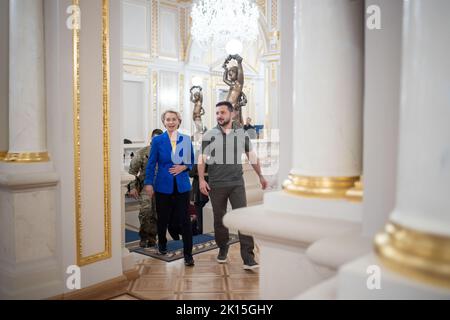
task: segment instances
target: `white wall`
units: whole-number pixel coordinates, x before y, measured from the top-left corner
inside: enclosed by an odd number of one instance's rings
[[[190,26],[187,18],[184,33],[181,22],[184,9],[190,6],[186,3],[173,3],[173,7],[164,2],[139,0],[121,0],[124,13],[123,27],[124,73],[124,108],[121,113],[125,119],[124,138],[130,138],[131,133],[127,132],[128,128],[141,128],[141,116],[145,111],[149,111],[149,121],[144,128],[149,133],[155,128],[162,128],[159,118],[160,112],[165,109],[171,107],[182,111],[183,121],[181,128],[184,132],[190,134],[192,130],[192,105],[189,90],[192,85],[192,77],[199,76],[204,80],[203,86],[204,106],[206,113],[203,119],[204,124],[209,128],[216,124],[214,110],[217,86],[227,88],[222,79],[223,70],[221,66],[226,56],[225,50],[211,50],[203,51],[193,42],[189,42],[187,38],[183,38],[181,34],[188,34]],[[263,124],[266,105],[264,98],[264,72],[260,72],[264,67],[260,60],[262,41],[261,38],[256,44],[246,47],[243,54],[245,65],[246,83],[249,102],[245,110],[254,119],[261,118],[259,123]],[[139,77],[143,79],[142,88],[149,95],[147,100],[130,96],[136,95],[137,83],[132,89],[129,82],[131,77]],[[188,48],[184,61],[182,50],[186,44]],[[141,110],[136,109],[137,103],[141,103]],[[155,89],[154,78],[155,72],[157,84]],[[128,104],[133,104],[133,108],[127,108]]]
[[[159,16],[159,55],[165,57],[169,58],[178,59],[179,55],[179,22],[178,9],[160,3]]]
[[[122,112],[122,123],[123,137],[128,139],[136,143],[148,143],[149,133],[149,128],[152,121],[152,115],[149,102],[149,79],[145,76],[139,76],[127,74],[124,74],[123,79],[123,91]]]
[[[400,81],[402,13],[402,2],[389,0],[366,0],[366,8],[372,4],[380,6],[381,12],[381,20],[382,26],[381,30],[365,30],[365,86],[364,119],[364,189],[363,235],[370,237],[382,229],[395,204],[396,172],[397,161]]]
[[[9,100],[9,1],[0,1],[0,152],[8,151],[9,139],[8,112]]]
[[[58,227],[57,240],[62,268],[61,273],[64,280],[67,276],[65,273],[67,266],[76,264],[75,205],[74,176],[74,153],[72,95],[72,31],[66,28],[67,13],[66,8],[72,4],[72,0],[45,0],[46,46],[46,60],[53,63],[46,63],[48,131],[48,144],[55,168],[60,178],[58,189]],[[122,71],[121,56],[121,5],[120,0],[110,0],[110,7],[110,147],[111,233],[111,258],[82,267],[82,288],[91,285],[122,275],[120,183],[121,160],[122,148],[120,133],[120,111]],[[103,233],[103,228],[95,225],[97,217],[88,218],[88,214],[95,215],[104,213],[92,211],[92,205],[103,202],[103,196],[99,199],[82,199],[82,213],[84,224],[83,237],[91,251],[102,249],[103,242],[91,234]],[[82,28],[87,29],[91,22],[101,20],[99,13],[99,0],[82,0],[81,4],[82,16]],[[90,137],[95,139],[102,135],[100,123],[96,122],[89,127],[83,126],[84,132]],[[98,57],[101,42],[96,44],[92,39],[92,47],[85,47],[86,41],[82,45],[84,51],[80,54]],[[85,66],[80,69],[84,74],[81,81],[81,91],[86,90],[87,78],[92,72],[92,77],[96,76],[97,69],[90,69]],[[103,159],[92,158],[81,161],[82,170],[92,170],[99,162],[103,165]],[[84,95],[81,102],[83,107],[99,108],[97,98]],[[101,93],[101,82],[91,83],[93,91]],[[71,291],[64,286],[60,293]],[[81,59],[82,64],[90,63],[84,59]],[[81,149],[86,154],[92,150]],[[101,31],[92,29],[88,32],[96,32]],[[87,37],[82,37],[82,43]]]
[[[122,0],[123,20],[125,23],[122,24],[123,41],[123,50],[146,53],[150,53],[151,45],[151,28],[150,17],[151,15],[150,2],[145,0]]]

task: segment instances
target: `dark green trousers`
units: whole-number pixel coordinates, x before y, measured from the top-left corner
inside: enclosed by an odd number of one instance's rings
[[[223,218],[226,213],[228,199],[230,202],[233,210],[247,206],[245,187],[243,184],[238,186],[224,187],[211,187],[211,191],[209,193],[214,215],[214,228],[216,244],[220,247],[224,247],[228,246],[229,236],[229,230],[223,225]],[[254,261],[254,244],[253,237],[239,233],[240,247],[241,256],[243,260],[244,264],[249,263]]]

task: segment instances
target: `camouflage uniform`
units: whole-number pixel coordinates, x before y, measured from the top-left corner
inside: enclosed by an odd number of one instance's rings
[[[147,240],[151,246],[156,243],[157,227],[157,218],[155,202],[154,198],[151,199],[143,189],[144,186],[145,174],[150,149],[150,145],[137,151],[130,164],[129,173],[132,175],[136,176],[136,179],[130,183],[130,190],[135,188],[139,191],[140,197],[139,196],[140,208],[139,214],[140,228],[139,234],[142,241]]]

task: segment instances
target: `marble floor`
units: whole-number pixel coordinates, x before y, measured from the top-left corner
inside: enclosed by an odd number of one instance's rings
[[[195,255],[195,267],[185,267],[182,259],[169,263],[152,258],[142,259],[139,263],[140,277],[130,283],[127,294],[114,298],[122,300],[144,299],[149,300],[255,300],[259,298],[259,276],[258,271],[244,271],[239,249],[239,243],[230,246],[227,264],[217,264],[216,259],[218,249],[213,250]],[[258,250],[254,250],[258,261]]]

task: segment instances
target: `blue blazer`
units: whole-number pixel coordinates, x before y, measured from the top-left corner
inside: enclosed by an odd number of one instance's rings
[[[190,137],[178,132],[177,144],[175,153],[172,153],[172,146],[167,131],[162,134],[153,138],[150,150],[149,158],[147,164],[144,184],[153,186],[156,192],[167,194],[172,194],[174,191],[174,176],[168,171],[174,164],[186,165],[188,169],[175,176],[178,192],[181,193],[187,192],[191,190],[191,186],[189,178],[189,169],[191,170],[194,163],[194,155],[193,148]],[[157,173],[155,178],[156,163],[158,166]]]

